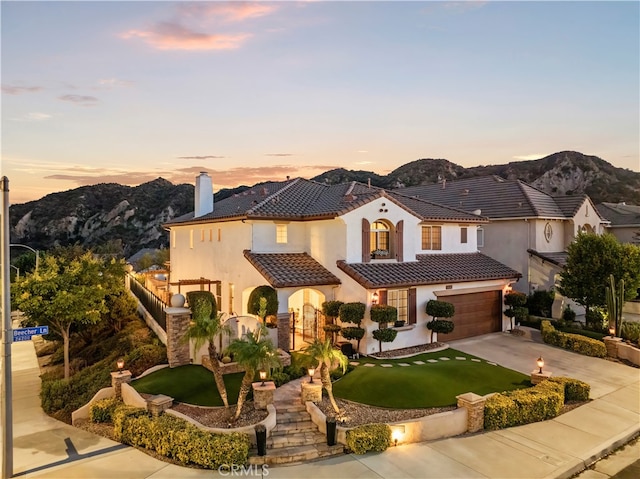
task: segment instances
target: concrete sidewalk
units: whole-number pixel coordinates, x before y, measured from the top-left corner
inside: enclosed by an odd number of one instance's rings
[[[563,478],[571,476],[628,441],[640,432],[640,370],[605,360],[586,357],[538,343],[535,337],[522,338],[500,333],[454,342],[452,347],[528,374],[534,368],[536,357],[543,355],[547,368],[557,375],[566,375],[584,380],[592,385],[592,402],[552,420],[509,429],[391,448],[383,453],[359,456],[349,455],[305,464],[268,469],[270,478],[457,478],[491,477],[498,478]],[[43,413],[39,405],[39,370],[32,342],[13,343],[14,474],[18,477],[65,479],[69,478],[96,479],[133,478],[138,479],[229,477],[220,473],[171,465],[137,450],[72,427],[52,419]]]

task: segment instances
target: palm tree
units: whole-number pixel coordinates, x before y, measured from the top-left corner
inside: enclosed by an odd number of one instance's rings
[[[194,318],[182,339],[185,343],[190,340],[194,340],[194,352],[197,352],[207,341],[210,361],[215,381],[217,388],[225,407],[229,407],[226,388],[221,370],[218,361],[215,340],[221,334],[230,334],[230,328],[226,325],[221,324],[224,313],[219,313],[213,317],[211,315],[212,308],[209,302],[201,298],[198,302],[202,302],[198,307],[194,307]]]
[[[263,324],[259,324],[255,332],[250,331],[246,333],[245,337],[241,339],[234,339],[226,351],[233,354],[236,362],[245,369],[245,375],[243,376],[238,399],[236,412],[233,419],[234,422],[239,418],[246,398],[251,388],[252,383],[258,370],[270,371],[272,369],[281,367],[281,362],[276,348],[268,337],[266,328]]]
[[[318,365],[320,369],[321,382],[328,394],[331,404],[338,415],[340,411],[333,395],[330,374],[330,370],[335,363],[342,368],[343,374],[346,369],[348,362],[347,357],[339,350],[334,348],[330,338],[323,341],[317,339],[302,351],[308,356],[314,360],[318,361]]]

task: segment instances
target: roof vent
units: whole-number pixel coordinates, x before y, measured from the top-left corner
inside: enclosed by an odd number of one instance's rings
[[[472,212],[475,215],[480,216],[482,212],[481,209],[477,209]]]
[[[465,196],[467,196],[468,195],[470,190],[469,189],[466,189],[462,190],[461,194]]]
[[[264,197],[265,196],[268,194],[268,189],[265,187],[263,187],[261,191],[261,193]]]

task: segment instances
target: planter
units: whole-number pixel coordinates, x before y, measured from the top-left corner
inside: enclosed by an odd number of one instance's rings
[[[394,323],[394,327],[398,328],[400,327],[404,327],[406,323],[405,321],[397,321]]]

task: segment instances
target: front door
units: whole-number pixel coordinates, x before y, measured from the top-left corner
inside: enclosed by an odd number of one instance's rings
[[[310,343],[314,341],[317,337],[318,327],[318,323],[317,310],[313,305],[309,303],[305,303],[303,306],[303,340]]]

